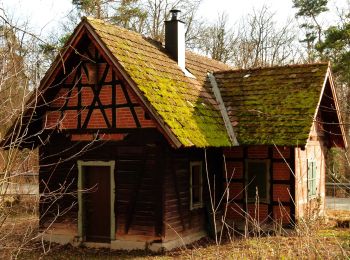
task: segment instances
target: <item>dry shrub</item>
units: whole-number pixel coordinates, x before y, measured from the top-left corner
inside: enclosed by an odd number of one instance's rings
[[[31,248],[31,243],[36,237],[38,233],[38,218],[37,214],[38,204],[38,196],[3,196],[0,205],[0,221],[1,219],[0,228],[0,259],[12,259],[17,257],[21,250],[27,250]]]

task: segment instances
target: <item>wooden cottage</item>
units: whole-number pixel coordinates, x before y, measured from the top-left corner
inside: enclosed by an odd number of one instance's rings
[[[165,46],[141,35],[96,19],[84,18],[75,30],[61,53],[48,71],[30,100],[22,117],[10,130],[3,144],[8,145],[12,142],[23,148],[39,148],[40,180],[40,227],[46,240],[64,243],[106,246],[117,249],[148,248],[154,250],[174,248],[206,236],[212,221],[211,203],[220,210],[219,225],[223,215],[228,225],[238,223],[247,218],[269,223],[293,224],[296,219],[305,216],[307,208],[317,201],[322,211],[324,203],[324,186],[327,148],[333,146],[346,146],[334,85],[328,64],[313,64],[245,70],[233,70],[224,64],[184,50],[184,25],[173,12],[172,20],[166,23],[166,41]]]

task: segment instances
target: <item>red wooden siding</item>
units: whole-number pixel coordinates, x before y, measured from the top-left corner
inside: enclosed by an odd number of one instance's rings
[[[99,54],[91,43],[84,54],[83,50],[79,64],[53,88],[58,88],[52,100],[48,102],[49,108],[47,112],[43,123],[45,129],[59,128],[61,130],[102,129],[106,129],[110,130],[117,129],[155,128],[156,124],[154,119],[152,119],[128,85],[120,78],[116,75],[119,75]],[[91,60],[84,58],[94,55],[96,62],[91,62]],[[113,140],[113,136],[110,136],[109,140]],[[75,136],[74,140],[80,139]],[[81,140],[86,139],[82,136]]]
[[[290,224],[294,218],[294,214],[295,208],[291,198],[294,198],[294,177],[290,169],[294,167],[293,149],[288,147],[256,146],[249,146],[245,147],[240,147],[228,148],[224,150],[228,178],[224,184],[224,189],[228,184],[229,192],[229,198],[227,218],[234,221],[243,221],[247,213],[250,219],[257,219],[261,222],[275,220],[280,221],[284,224]],[[270,169],[269,176],[270,180],[269,195],[270,199],[269,202],[260,202],[258,208],[254,202],[245,201],[246,192],[244,188],[246,184],[245,169],[247,159],[252,160],[268,160],[270,163]],[[224,171],[224,181],[226,174]]]

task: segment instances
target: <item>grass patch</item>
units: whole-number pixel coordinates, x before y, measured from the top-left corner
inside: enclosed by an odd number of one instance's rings
[[[63,246],[55,244],[45,244],[46,250],[50,249],[45,255],[43,252],[43,244],[37,242],[31,244],[30,248],[23,250],[18,259],[40,258],[51,259],[124,259],[170,259],[174,258],[185,259],[263,259],[267,258],[286,259],[328,259],[347,258],[350,254],[350,229],[329,228],[319,230],[316,235],[308,236],[300,236],[296,234],[287,236],[269,236],[257,238],[251,238],[245,239],[241,238],[237,238],[231,241],[227,241],[223,244],[218,246],[211,241],[205,239],[186,247],[163,253],[156,253],[140,250],[129,251],[85,248],[81,247]]]
[[[234,237],[231,241],[227,240],[221,245],[217,246],[212,240],[204,239],[186,247],[163,253],[156,253],[142,250],[126,251],[120,250],[98,249],[44,243],[30,239],[36,235],[36,229],[37,219],[28,215],[22,217],[16,216],[4,225],[2,231],[7,230],[11,230],[8,237],[0,240],[1,251],[0,256],[5,259],[11,258],[26,259],[99,259],[171,259],[175,258],[184,259],[267,259],[330,259],[349,258],[350,254],[350,229],[336,227],[332,221],[323,226],[298,228],[284,236],[269,236],[250,238]],[[334,212],[334,217],[338,214]]]

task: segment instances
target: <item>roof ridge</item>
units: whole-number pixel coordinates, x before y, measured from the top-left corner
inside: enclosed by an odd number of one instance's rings
[[[324,62],[318,62],[303,64],[302,63],[294,64],[278,65],[262,67],[246,68],[245,69],[241,68],[238,69],[224,70],[216,72],[214,73],[217,74],[221,74],[234,72],[253,71],[263,70],[276,69],[289,68],[287,67],[293,68],[297,68],[310,67],[319,65],[325,65],[329,66],[329,62]]]
[[[164,45],[164,43],[155,39],[151,37],[131,30],[111,23],[107,21],[100,19],[88,16],[85,16],[81,18],[83,19],[81,20],[89,22],[91,21],[99,23],[104,25],[116,27],[118,29],[125,31],[134,35],[138,37],[141,37],[154,44],[158,47],[160,47],[165,50]],[[195,52],[191,50],[186,48],[185,51],[190,54],[208,60],[208,62],[213,62],[213,61],[223,66],[231,67],[231,66],[223,62],[206,56]]]
[[[199,56],[197,57],[203,58],[209,61],[214,61],[222,65],[229,66],[227,67],[232,67],[233,69],[233,67],[223,62],[216,59],[211,58],[206,56],[202,54],[200,54],[188,49],[186,49],[186,52],[190,53],[192,55]]]
[[[127,32],[139,37],[146,38],[148,37],[142,34],[131,30],[115,24],[113,24],[107,21],[97,18],[96,18],[89,16],[85,17],[85,16],[81,18],[83,19],[81,20],[86,21],[89,23],[90,21],[95,22],[102,24],[106,26],[111,26],[116,28]]]

